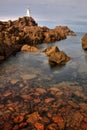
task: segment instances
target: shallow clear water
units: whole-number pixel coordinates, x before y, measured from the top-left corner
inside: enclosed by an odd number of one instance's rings
[[[0,129],[8,130],[12,129],[14,129],[12,130],[25,128],[25,130],[37,130],[37,127],[41,129],[53,129],[58,130],[62,129],[71,130],[86,130],[87,128],[87,52],[85,52],[82,48],[82,46],[81,39],[84,34],[80,33],[78,33],[76,37],[69,37],[65,40],[60,41],[52,44],[43,44],[38,46],[40,50],[38,53],[21,52],[17,53],[14,57],[13,55],[0,65]],[[62,66],[50,66],[49,62],[48,61],[48,57],[43,53],[41,51],[48,47],[53,45],[58,45],[59,49],[64,51],[67,55],[71,57],[71,59],[66,65]]]
[[[0,66],[0,87],[7,84],[8,83],[13,80],[19,80],[21,83],[23,79],[24,80],[30,80],[28,81],[32,83],[30,84],[34,84],[34,82],[38,82],[41,81],[44,87],[48,85],[58,83],[63,81],[74,82],[78,82],[78,84],[83,86],[87,84],[87,52],[85,52],[82,48],[81,39],[84,34],[82,33],[77,33],[77,36],[75,37],[70,37],[70,36],[65,40],[60,41],[52,44],[47,44],[39,45],[40,50],[44,50],[43,49],[52,45],[56,45],[60,48],[59,49],[64,51],[67,55],[71,57],[71,59],[66,65],[62,66],[56,66],[54,67],[50,66],[48,59],[48,58],[45,54],[40,52],[36,53],[22,52],[17,53],[16,56],[13,56],[8,59],[2,64]]]

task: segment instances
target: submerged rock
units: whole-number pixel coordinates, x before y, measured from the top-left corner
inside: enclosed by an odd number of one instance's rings
[[[35,74],[29,75],[31,74],[23,74],[25,75],[21,75],[21,77],[24,81],[25,80],[36,78],[36,75]]]
[[[37,129],[38,130],[44,130],[44,125],[41,123],[37,122],[36,121],[35,126]]]
[[[53,117],[53,121],[58,124],[58,125],[60,129],[64,129],[65,127],[65,122],[63,118],[61,117],[63,116],[57,115]]]
[[[7,82],[6,87],[4,90],[2,85],[2,87],[0,95],[0,130],[29,130],[27,129],[32,130],[64,130],[86,130],[87,128],[87,100],[84,100],[84,98],[81,93],[83,93],[83,89],[79,88],[81,86],[75,86],[74,82],[62,82],[59,84],[56,83],[56,84],[49,86],[48,85],[45,89],[42,85],[42,82],[40,85],[38,82],[38,89],[36,84],[34,87],[30,86],[29,82],[27,79],[26,82],[23,82],[23,87],[19,88],[21,87],[17,84],[14,86],[8,83]],[[85,92],[83,96],[87,95]],[[77,100],[80,99],[81,96],[82,97],[80,101]],[[7,87],[9,87],[9,92],[7,88]],[[63,93],[61,96],[59,95],[62,93]],[[26,89],[26,85],[28,85],[27,87]],[[75,91],[79,90],[78,91],[78,92]]]
[[[27,115],[27,122],[33,124],[35,124],[40,118],[41,120],[40,114],[38,112],[34,112],[34,113]]]

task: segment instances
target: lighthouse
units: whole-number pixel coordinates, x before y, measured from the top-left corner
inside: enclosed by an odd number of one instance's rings
[[[27,14],[26,14],[29,18],[30,16],[30,10],[31,9],[27,8]]]

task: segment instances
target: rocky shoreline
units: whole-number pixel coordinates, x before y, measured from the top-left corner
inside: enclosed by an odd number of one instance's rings
[[[48,29],[50,28],[43,26],[45,27],[40,27],[32,17],[24,17],[22,18],[18,18],[20,19],[14,21],[8,20],[10,21],[4,22],[0,21],[0,62],[1,62],[7,58],[11,55],[16,53],[16,52],[20,51],[22,46],[26,44],[32,46],[36,46],[37,44],[48,43],[54,42],[57,41],[64,39],[66,39],[67,35],[75,36],[75,33],[72,31],[66,26],[58,26],[53,29]]]
[[[41,80],[41,77],[37,79],[38,72],[37,74],[32,74],[29,72],[33,72],[37,69],[33,67],[31,68],[27,67],[33,71],[27,71],[26,67],[20,69],[22,70],[19,71],[25,70],[21,73],[19,73],[18,70],[21,67],[18,64],[19,68],[18,69],[17,66],[11,66],[9,65],[5,71],[7,73],[3,76],[4,71],[0,76],[0,130],[87,130],[87,92],[82,88],[87,86],[82,86],[77,82],[64,82],[56,83],[49,84],[49,80],[47,80],[47,84],[46,85],[45,80]],[[17,53],[15,52],[22,51],[36,52],[39,50],[36,47],[37,44],[41,44],[45,42],[49,43],[64,39],[69,35],[75,35],[73,32],[66,27],[59,26],[54,29],[50,29],[46,27],[39,27],[35,21],[30,17],[23,17],[16,21],[0,22],[0,56],[1,62],[5,59],[11,55]],[[56,60],[57,64],[64,64],[70,60],[70,58],[56,46],[52,46],[52,47],[46,49],[42,52],[40,53],[44,53],[48,56],[49,62],[54,65]],[[44,77],[49,79],[50,75],[44,75],[45,68],[43,71],[41,72],[43,77]],[[76,62],[73,62],[73,67],[75,63]],[[28,73],[23,73],[26,71]],[[24,64],[26,63],[23,60]],[[79,64],[78,62],[75,64]],[[17,73],[17,75],[14,74]],[[52,77],[51,80],[53,80]],[[7,66],[7,61],[6,64]]]

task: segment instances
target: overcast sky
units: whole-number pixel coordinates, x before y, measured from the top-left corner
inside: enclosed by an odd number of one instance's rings
[[[16,18],[22,17],[26,15],[26,11],[27,7],[29,7],[31,11],[31,15],[39,24],[40,25],[45,25],[49,27],[54,27],[58,25],[66,25],[68,26],[75,31],[83,31],[87,32],[87,0],[0,0],[0,21],[5,20],[14,19],[18,19]]]

